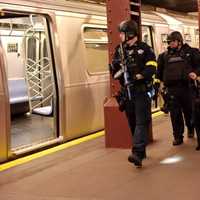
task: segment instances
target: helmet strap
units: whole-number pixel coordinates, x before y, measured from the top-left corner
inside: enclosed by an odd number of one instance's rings
[[[125,40],[126,42],[133,39],[135,36],[131,36],[131,37],[127,34],[129,33],[125,33]]]
[[[135,36],[130,38],[125,42],[130,46],[134,45],[137,41],[138,40],[137,36]]]

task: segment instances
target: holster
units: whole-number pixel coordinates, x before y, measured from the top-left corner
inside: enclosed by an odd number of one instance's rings
[[[127,98],[127,94],[125,89],[123,88],[121,88],[121,89],[115,97],[117,101],[119,106],[119,109],[122,113],[125,109]]]

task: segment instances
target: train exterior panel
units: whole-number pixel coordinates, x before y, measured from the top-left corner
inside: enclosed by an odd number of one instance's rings
[[[64,132],[65,138],[70,139],[103,129],[104,126],[103,121],[103,102],[105,97],[109,95],[109,75],[108,70],[104,71],[101,73],[92,73],[92,75],[88,69],[88,65],[86,57],[86,45],[84,42],[84,32],[85,28],[106,28],[106,20],[105,16],[97,16],[93,15],[92,17],[87,14],[79,13],[73,13],[60,11],[55,13],[56,15],[56,21],[58,29],[58,36],[60,41],[61,57],[63,63],[64,87],[64,92],[66,96],[65,101],[66,109],[65,116],[67,128]]]

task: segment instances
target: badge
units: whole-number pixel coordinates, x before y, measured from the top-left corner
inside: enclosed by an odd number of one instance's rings
[[[186,56],[189,57],[190,55],[190,53],[187,53]]]
[[[134,52],[134,50],[129,50],[128,53],[130,55],[132,55]]]
[[[144,53],[144,50],[143,49],[139,49],[137,52],[139,53],[137,54],[141,54],[140,55]]]

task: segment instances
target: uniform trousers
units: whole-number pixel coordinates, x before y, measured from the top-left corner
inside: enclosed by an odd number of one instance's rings
[[[132,135],[133,152],[139,154],[140,152],[142,156],[145,151],[145,148],[148,142],[148,134],[149,124],[151,121],[151,100],[146,91],[144,92],[135,92],[133,91],[135,90],[131,91],[132,95],[132,99],[131,100],[127,100],[125,107],[125,111],[128,121],[129,125]]]
[[[190,86],[186,86],[182,85],[184,86],[174,86],[168,87],[169,98],[169,102],[168,102],[171,120],[171,122],[173,130],[173,134],[175,139],[181,139],[183,138],[184,128],[184,120],[187,127],[190,131],[193,127],[192,116],[192,100],[191,91],[189,87]]]

